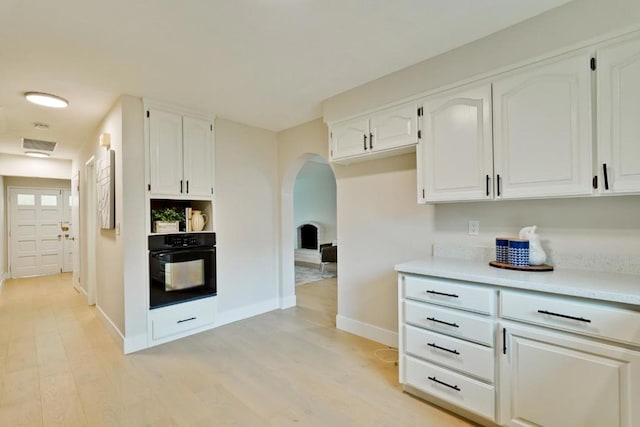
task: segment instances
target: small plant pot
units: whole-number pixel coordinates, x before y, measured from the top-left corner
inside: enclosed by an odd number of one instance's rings
[[[157,233],[165,233],[178,232],[179,230],[179,221],[172,222],[154,221],[154,232]]]

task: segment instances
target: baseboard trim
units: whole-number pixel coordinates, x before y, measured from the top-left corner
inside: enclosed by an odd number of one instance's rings
[[[280,309],[286,309],[297,306],[297,300],[295,295],[291,295],[293,296],[289,296],[281,298],[280,303]]]
[[[380,343],[389,346],[397,348],[398,346],[398,333],[393,331],[388,330],[366,323],[339,315],[336,315],[336,328]]]
[[[97,304],[96,309],[101,319],[108,327],[109,332],[116,341],[120,343],[121,347],[124,351],[124,345],[125,339],[120,331],[107,315],[103,311]]]
[[[6,281],[9,277],[9,274],[7,273],[0,273],[0,290],[1,292],[5,279]]]
[[[216,327],[231,323],[275,310],[280,308],[280,300],[276,298],[277,299],[272,299],[262,302],[226,311],[217,313],[216,320]]]

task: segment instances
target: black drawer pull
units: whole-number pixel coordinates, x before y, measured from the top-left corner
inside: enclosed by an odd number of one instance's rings
[[[456,385],[451,385],[438,379],[434,376],[435,377],[428,377],[428,379],[432,381],[450,388],[455,390],[457,391],[461,391],[461,389]]]
[[[604,180],[604,184],[605,190],[609,190],[608,175],[607,169],[607,165],[605,162],[603,165]]]
[[[373,149],[373,135],[371,132],[369,135],[369,148],[372,149]]]
[[[490,194],[489,185],[490,181],[490,177],[487,173],[486,178],[486,196],[489,196]]]
[[[444,321],[439,320],[435,318],[429,317],[428,316],[427,320],[439,323],[444,324],[448,326],[459,328],[459,327],[460,326],[455,323],[451,323]]]
[[[434,290],[427,290],[426,293],[427,293],[444,296],[456,298],[459,298],[459,296],[455,294],[451,294],[439,292]]]
[[[363,136],[363,145],[365,152],[367,149],[367,136],[365,133]]]
[[[181,320],[178,320],[177,323],[181,323],[190,321],[195,320],[196,320],[196,317],[193,317],[185,319]]]
[[[439,346],[434,343],[428,343],[427,345],[434,348],[452,353],[453,354],[460,355],[460,354],[457,350],[453,350],[449,349]]]
[[[589,323],[591,323],[591,320],[583,318],[584,317],[578,317],[560,314],[559,313],[555,313],[544,310],[538,310],[538,313],[565,318],[579,321]]]

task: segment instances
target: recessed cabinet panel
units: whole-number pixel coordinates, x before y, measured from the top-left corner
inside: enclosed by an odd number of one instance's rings
[[[417,143],[417,106],[413,104],[409,104],[399,107],[383,111],[371,116],[370,121],[370,148],[374,150],[385,150]]]
[[[150,182],[153,193],[162,194],[180,194],[180,182],[182,178],[183,161],[182,140],[182,119],[180,115],[158,110],[151,110],[149,123],[150,175]]]
[[[425,191],[421,202],[473,200],[491,199],[493,192],[492,186],[493,164],[491,114],[491,86],[488,84],[481,87],[452,92],[427,99],[423,105],[423,136],[420,144],[419,173],[423,182],[421,186]]]
[[[189,117],[183,117],[184,153],[184,167],[185,193],[190,196],[210,196],[212,185],[212,154],[211,125],[209,121],[201,120]]]
[[[571,337],[558,335],[541,330],[508,325],[506,329],[506,353],[502,359],[502,424],[512,426],[587,427],[614,426],[638,426],[637,410],[640,394],[634,386],[640,378],[637,365],[640,361],[640,353]]]
[[[598,93],[598,160],[599,190],[605,193],[629,193],[640,192],[640,40],[634,39],[598,51],[597,85]]]
[[[369,123],[368,118],[360,118],[343,123],[332,128],[332,139],[331,156],[332,160],[364,154],[369,150]]]
[[[503,198],[515,198],[591,194],[591,155],[592,149],[591,126],[591,113],[590,56],[579,55],[561,61],[519,72],[493,83],[494,143],[494,164],[497,183],[497,196]]]

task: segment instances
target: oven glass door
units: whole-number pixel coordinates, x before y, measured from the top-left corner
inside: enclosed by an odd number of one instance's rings
[[[150,307],[155,308],[185,301],[209,296],[216,293],[215,248],[193,248],[188,249],[155,251],[151,251],[149,257],[150,287]]]

